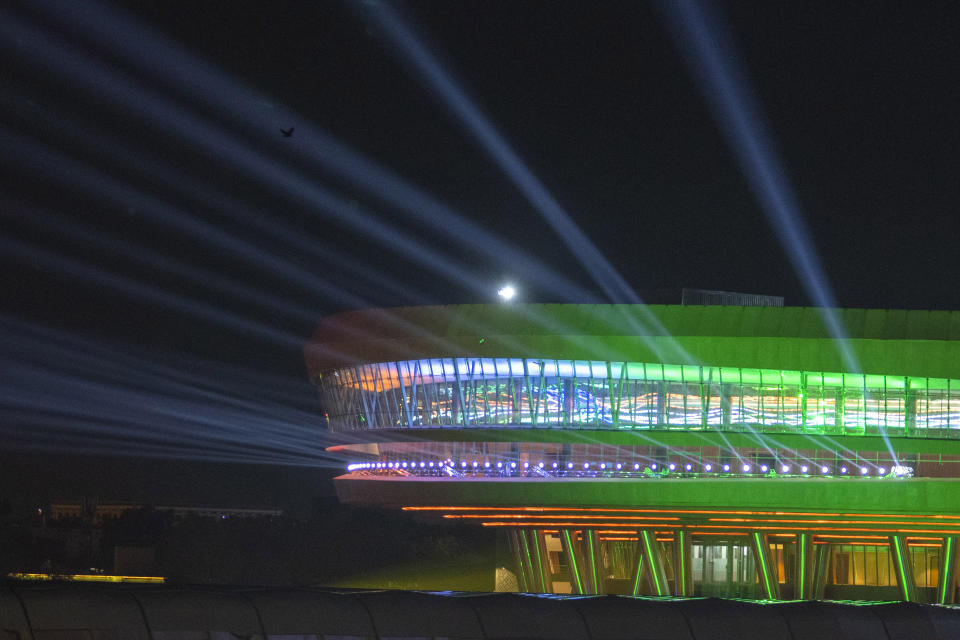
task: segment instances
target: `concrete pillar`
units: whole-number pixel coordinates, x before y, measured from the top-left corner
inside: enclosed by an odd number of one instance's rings
[[[678,529],[675,534],[673,548],[673,563],[675,579],[674,590],[674,595],[681,596],[692,596],[693,592],[692,565],[692,542],[690,534],[683,529]]]
[[[830,569],[831,545],[825,544],[819,545],[812,545],[814,554],[813,563],[813,584],[811,585],[812,599],[821,600],[824,598],[826,584]]]
[[[794,565],[794,598],[802,600],[814,599],[815,552],[811,533],[798,533],[796,537]]]
[[[844,420],[845,404],[844,387],[841,386],[835,393],[835,427],[837,431],[842,433],[844,429]]]
[[[937,603],[942,604],[957,604],[956,592],[958,571],[957,566],[958,554],[957,549],[960,538],[954,536],[944,537],[941,555],[940,577],[937,592]]]
[[[662,428],[666,428],[667,422],[666,389],[666,382],[655,382],[656,390],[656,426]]]
[[[563,550],[567,558],[568,569],[570,574],[571,588],[571,592],[575,594],[586,594],[588,593],[584,578],[584,572],[579,551],[576,544],[576,531],[568,529],[560,529],[560,537]]]
[[[596,530],[583,530],[583,556],[587,571],[587,576],[589,583],[589,592],[593,594],[603,594],[605,591],[601,543]]]
[[[524,546],[521,542],[523,535],[523,531],[519,529],[511,529],[507,532],[509,545],[514,559],[517,570],[518,588],[523,592],[531,592],[532,588],[528,581],[530,573],[524,558]]]
[[[546,552],[543,535],[540,530],[532,529],[526,529],[522,532],[526,539],[526,546],[529,551],[531,562],[533,585],[537,591],[544,593],[548,593],[552,591],[552,581],[549,566],[549,562]]]
[[[754,532],[750,536],[754,558],[762,594],[766,600],[779,600],[779,583],[776,569],[773,565],[766,534]]]
[[[890,547],[901,597],[903,601],[914,602],[917,600],[917,593],[914,579],[912,563],[908,546],[904,536],[890,536]]]
[[[633,566],[632,569],[632,595],[636,596],[641,595],[643,588],[643,577],[645,572],[645,568],[643,548],[643,541],[639,537],[635,547]]]
[[[906,435],[911,435],[916,431],[917,413],[917,405],[918,395],[917,391],[909,389],[909,380],[908,387],[905,391],[905,431]]]
[[[570,426],[573,422],[573,416],[575,405],[575,400],[576,388],[574,379],[564,379],[562,382],[563,394],[562,417],[564,426]]]
[[[730,426],[732,419],[732,408],[729,393],[729,385],[723,384],[725,385],[721,385],[721,422],[723,426]]]
[[[642,553],[650,588],[652,595],[663,596],[669,595],[669,586],[666,575],[661,549],[652,530],[641,530],[639,534]]]

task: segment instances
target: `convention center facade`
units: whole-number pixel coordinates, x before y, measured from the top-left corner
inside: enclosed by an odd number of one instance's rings
[[[325,318],[306,348],[308,372],[319,389],[329,430],[340,437],[348,472],[335,481],[341,501],[401,510],[500,530],[513,560],[497,579],[505,588],[527,592],[669,596],[709,595],[771,600],[852,599],[957,602],[957,545],[960,540],[960,312],[836,309],[848,339],[837,341],[825,332],[822,309],[793,307],[500,304],[378,309],[342,313]]]

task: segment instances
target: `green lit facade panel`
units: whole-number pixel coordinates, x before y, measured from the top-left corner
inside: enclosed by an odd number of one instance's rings
[[[625,335],[754,337],[830,339],[823,326],[821,310],[807,307],[747,307],[723,306],[514,304],[510,305],[468,305],[402,308],[347,312],[326,318],[314,336],[317,342],[353,341],[371,336],[393,339],[403,339],[418,335],[429,335],[447,339],[482,334],[522,336],[557,334],[596,336],[621,336]],[[838,309],[837,313],[852,340],[960,341],[960,312]]]
[[[458,357],[511,357],[606,360],[683,362],[677,344],[693,358],[693,363],[749,368],[825,371],[842,371],[846,368],[834,343],[827,339],[703,336],[680,336],[675,339],[628,336],[536,335],[479,335],[453,336],[442,341],[422,338],[392,339],[373,338],[358,342],[332,342],[316,343],[307,348],[313,377],[344,364],[443,356]],[[864,372],[885,375],[905,375],[960,378],[960,342],[851,340],[850,344]],[[664,353],[673,354],[670,359],[660,357]],[[351,354],[337,358],[330,354]]]
[[[762,445],[762,437],[750,432],[670,430],[647,432],[642,430],[550,429],[534,429],[519,427],[493,428],[476,427],[468,429],[450,428],[417,430],[416,438],[422,442],[527,443],[601,444],[605,446],[633,446],[655,443],[666,448],[755,448]],[[843,443],[859,452],[881,453],[887,451],[887,444],[898,454],[920,455],[926,459],[934,459],[938,456],[960,457],[960,439],[950,439],[890,436],[886,437],[865,435]],[[774,438],[779,448],[790,450],[818,450],[825,446],[836,448],[839,442],[824,439],[820,434],[777,433]],[[375,442],[403,438],[407,433],[403,430],[372,430],[350,432],[351,439],[360,442]]]
[[[835,478],[796,479],[728,478],[634,481],[627,479],[570,479],[546,481],[502,481],[495,479],[475,479],[458,482],[437,482],[427,478],[410,477],[397,480],[345,476],[337,481],[338,496],[346,502],[400,506],[415,504],[511,506],[515,505],[604,507],[643,506],[666,508],[696,508],[783,511],[810,511],[814,504],[817,511],[844,513],[923,514],[960,515],[960,479],[915,478],[904,480],[873,478],[867,480]],[[960,529],[956,520],[944,522],[932,520],[928,528]],[[784,524],[783,531],[793,531],[791,524]],[[870,530],[883,530],[876,525]]]

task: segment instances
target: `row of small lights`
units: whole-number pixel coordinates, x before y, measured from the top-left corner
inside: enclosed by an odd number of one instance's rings
[[[457,469],[452,459],[444,462],[407,461],[355,463],[348,465],[347,471],[367,470],[415,469]],[[481,463],[475,460],[470,464],[466,461],[460,461],[460,469],[464,471],[479,470],[489,471],[495,468],[500,471],[506,469],[512,471],[518,469],[518,462],[503,463],[498,461],[494,466],[488,461]],[[622,463],[613,464],[601,463],[597,466],[585,461],[582,466],[583,471],[597,470],[602,471],[631,471],[629,466],[625,469]],[[743,464],[741,468],[744,474],[756,473],[754,465]],[[701,468],[702,472],[714,473],[714,464],[704,463]],[[771,469],[768,465],[762,464],[755,468],[762,474],[768,473]],[[810,466],[805,464],[799,467],[801,475],[810,475]],[[655,462],[645,467],[644,471],[655,472],[660,468]],[[784,474],[789,474],[792,469],[791,465],[782,464],[779,471]],[[730,473],[733,468],[730,464],[723,464],[718,472]],[[827,475],[831,472],[829,466],[820,466],[820,475]],[[694,464],[686,463],[682,469],[686,472],[694,472]],[[877,468],[877,476],[887,475],[887,469],[881,466]],[[840,475],[849,475],[850,469],[846,466],[840,466]],[[869,468],[862,465],[859,469],[860,475],[869,475]],[[676,471],[678,467],[676,463],[668,463],[666,471]],[[637,463],[632,465],[632,472],[641,472],[641,465]],[[566,470],[576,470],[576,465],[569,461],[566,465]],[[540,462],[532,469],[537,470],[545,470],[544,462]],[[521,464],[522,470],[528,470],[532,467],[528,461]],[[556,461],[549,466],[553,470],[562,470]],[[895,475],[903,475],[895,466],[891,471]]]

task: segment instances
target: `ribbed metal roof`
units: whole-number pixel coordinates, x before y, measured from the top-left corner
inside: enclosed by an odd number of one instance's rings
[[[237,637],[312,637],[403,638],[452,637],[467,640],[490,638],[524,640],[647,638],[653,640],[719,640],[725,638],[768,640],[860,639],[883,640],[934,640],[960,637],[960,609],[910,603],[874,604],[867,606],[829,602],[758,603],[715,599],[657,599],[616,596],[575,597],[469,593],[436,594],[392,591],[340,592],[317,589],[247,589],[240,587],[142,588],[102,585],[9,585],[0,587],[0,628],[15,638],[84,637],[94,633],[126,638],[195,637],[229,633]]]

